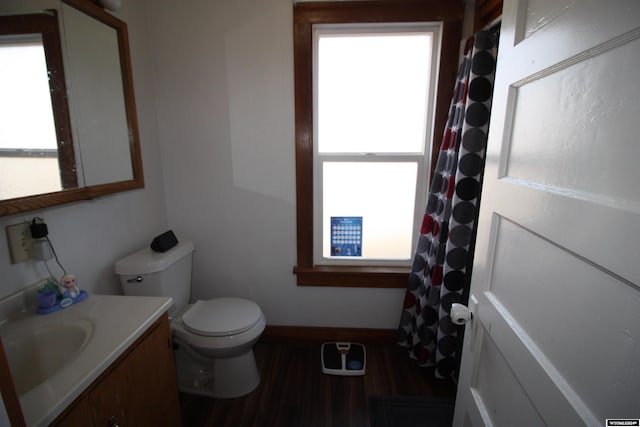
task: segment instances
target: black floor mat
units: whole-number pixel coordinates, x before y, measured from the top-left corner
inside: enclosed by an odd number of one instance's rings
[[[371,427],[451,427],[453,419],[454,407],[454,401],[450,400],[426,398],[410,396],[369,396],[369,405],[370,423]]]

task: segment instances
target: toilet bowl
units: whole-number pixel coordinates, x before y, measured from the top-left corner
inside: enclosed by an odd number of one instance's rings
[[[169,311],[174,346],[179,388],[183,392],[216,397],[232,398],[248,394],[259,385],[260,377],[253,353],[253,347],[266,327],[266,320],[259,306],[253,302],[242,298],[218,298],[196,301],[189,305],[193,243],[184,241],[168,251],[159,254],[146,247],[116,262],[116,272],[119,276],[125,295],[167,296],[173,298],[173,305]]]
[[[252,350],[265,328],[266,320],[259,307],[253,302],[238,298],[218,298],[209,300],[200,300],[175,317],[171,322],[176,350],[176,358],[179,385],[182,391],[189,393],[228,398],[246,395],[256,388],[261,380]]]

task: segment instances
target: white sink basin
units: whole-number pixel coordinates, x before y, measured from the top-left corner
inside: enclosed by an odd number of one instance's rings
[[[42,315],[36,313],[36,292],[43,284],[39,282],[29,287],[0,299],[0,333],[27,427],[47,427],[137,339],[159,318],[171,307],[171,298],[153,297],[135,297],[92,294],[84,301],[53,313]]]
[[[79,319],[48,322],[42,316],[40,323],[26,320],[12,323],[4,329],[2,337],[17,394],[21,396],[47,380],[73,361],[89,342],[93,334],[93,323],[85,319]]]

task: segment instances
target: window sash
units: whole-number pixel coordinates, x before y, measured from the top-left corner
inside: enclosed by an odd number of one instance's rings
[[[415,227],[419,227],[426,200],[426,193],[427,183],[425,177],[427,173],[428,162],[425,156],[420,154],[410,155],[404,154],[400,155],[346,154],[332,154],[328,155],[317,155],[314,169],[315,175],[314,210],[314,262],[318,265],[349,265],[372,266],[409,266],[417,243],[417,231]],[[324,163],[339,163],[347,163],[412,163],[417,166],[416,181],[413,198],[414,203],[412,215],[412,226],[410,250],[406,258],[393,259],[371,258],[365,259],[361,258],[325,257],[323,253],[325,240],[324,207]],[[366,218],[364,226],[366,232]]]
[[[438,60],[441,23],[425,22],[413,23],[319,24],[313,26],[313,45],[314,137],[316,151],[323,147],[322,152],[328,153],[326,137],[321,140],[319,132],[321,127],[320,118],[319,89],[321,72],[319,61],[319,45],[321,40],[328,41],[332,38],[346,38],[353,37],[355,40],[345,40],[345,43],[358,42],[358,37],[367,38],[386,36],[416,36],[425,35],[430,38],[428,47],[431,51],[426,50],[423,58],[428,60],[429,68],[426,72],[426,98],[419,101],[423,104],[415,108],[425,111],[418,117],[419,123],[414,123],[419,129],[419,141],[415,142],[415,133],[412,145],[415,149],[390,150],[384,148],[383,153],[393,154],[394,150],[404,153],[424,153],[430,139],[429,131],[432,127],[434,96],[434,82],[436,81]],[[360,81],[364,81],[367,75],[375,75],[375,70],[370,73],[363,72]],[[353,152],[353,150],[343,149],[337,149],[336,152]],[[403,81],[398,80],[393,83],[401,88]],[[378,68],[383,70],[386,64],[374,64]],[[379,151],[367,147],[364,151],[371,152]],[[347,68],[344,75],[354,71]],[[377,96],[377,91],[371,91],[372,96]],[[376,112],[370,112],[375,116]],[[378,86],[378,90],[382,87]],[[326,108],[323,112],[327,112]]]

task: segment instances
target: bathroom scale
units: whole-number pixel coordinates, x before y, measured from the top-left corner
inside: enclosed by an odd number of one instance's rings
[[[322,372],[330,375],[353,376],[364,375],[366,367],[366,351],[364,345],[356,343],[340,342],[329,342],[322,344],[321,351]]]

